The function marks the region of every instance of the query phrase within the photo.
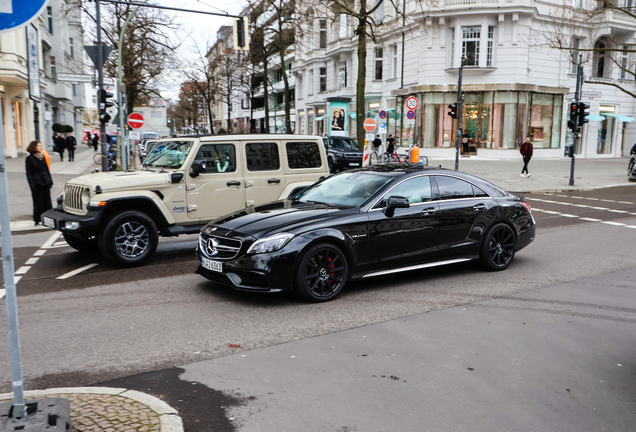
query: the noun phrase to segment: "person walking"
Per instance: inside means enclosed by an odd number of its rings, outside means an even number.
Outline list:
[[[387,152],[389,155],[389,157],[392,157],[394,153],[395,149],[395,139],[392,134],[389,134],[388,138],[387,139]]]
[[[61,134],[56,133],[55,136],[55,145],[57,153],[60,155],[61,161],[65,160],[64,159],[64,151],[66,147],[66,142],[64,138]]]
[[[529,136],[527,136],[524,143],[523,142],[520,148],[520,152],[523,158],[524,164],[521,174],[522,177],[529,177],[532,175],[528,171],[528,164],[533,154],[533,146],[531,140]]]
[[[373,142],[374,149],[377,150],[378,150],[381,145],[382,145],[382,141],[381,140],[380,135],[376,135],[376,137]]]
[[[66,148],[68,152],[69,156],[69,161],[72,162],[74,161],[74,154],[76,147],[77,142],[76,141],[75,137],[72,136],[72,133],[68,132],[67,134],[66,141]]]
[[[27,148],[28,155],[25,162],[27,180],[31,189],[33,204],[33,219],[36,227],[40,223],[42,213],[52,208],[50,193],[53,182],[42,151],[42,144],[38,141],[32,141]]]
[[[92,145],[94,149],[94,151],[97,151],[99,142],[98,135],[96,132],[92,138]]]

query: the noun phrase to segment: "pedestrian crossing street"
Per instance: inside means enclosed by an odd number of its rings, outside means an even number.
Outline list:
[[[636,214],[636,202],[603,198],[549,193],[529,194],[524,196],[530,204],[533,212],[550,216],[586,222],[597,223],[624,228],[636,229],[636,219],[632,219]],[[539,217],[541,226],[541,218]]]

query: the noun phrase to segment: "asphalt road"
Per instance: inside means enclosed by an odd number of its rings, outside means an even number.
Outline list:
[[[165,397],[182,411],[187,431],[208,431],[209,422],[214,421],[218,430],[236,430],[224,407],[249,405],[249,396],[230,385],[202,385],[187,365],[211,359],[228,359],[261,349],[320,336],[411,317],[415,319],[425,312],[450,308],[633,268],[633,242],[636,238],[636,196],[633,185],[618,188],[557,194],[527,194],[538,224],[537,238],[533,244],[519,252],[510,268],[503,272],[489,273],[470,263],[395,275],[352,283],[337,300],[324,304],[307,304],[291,295],[259,295],[232,291],[193,274],[197,263],[193,253],[196,237],[162,240],[156,256],[144,267],[125,270],[115,269],[100,257],[82,255],[65,245],[62,239],[51,239],[53,231],[14,236],[16,268],[29,267],[18,282],[23,370],[27,388],[88,385],[105,382],[126,386]],[[8,342],[0,338],[0,391],[10,391]],[[90,264],[98,265],[62,280],[56,278]],[[0,311],[0,321],[6,322],[4,306]],[[192,388],[197,388],[197,400],[192,400]],[[205,414],[198,408],[202,405],[211,408]],[[177,379],[185,372],[189,379]]]

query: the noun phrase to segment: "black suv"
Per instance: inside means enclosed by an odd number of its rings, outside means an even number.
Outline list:
[[[331,174],[346,168],[362,167],[363,151],[359,149],[354,139],[348,137],[333,136],[322,137],[326,150]]]

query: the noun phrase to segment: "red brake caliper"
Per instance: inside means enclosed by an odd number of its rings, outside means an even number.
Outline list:
[[[336,268],[335,267],[334,263],[333,265],[332,263],[329,268],[332,269]],[[335,276],[335,272],[329,274],[332,276]],[[331,258],[328,258],[329,263],[330,262],[332,261]],[[333,282],[333,281],[331,278],[329,282]]]

